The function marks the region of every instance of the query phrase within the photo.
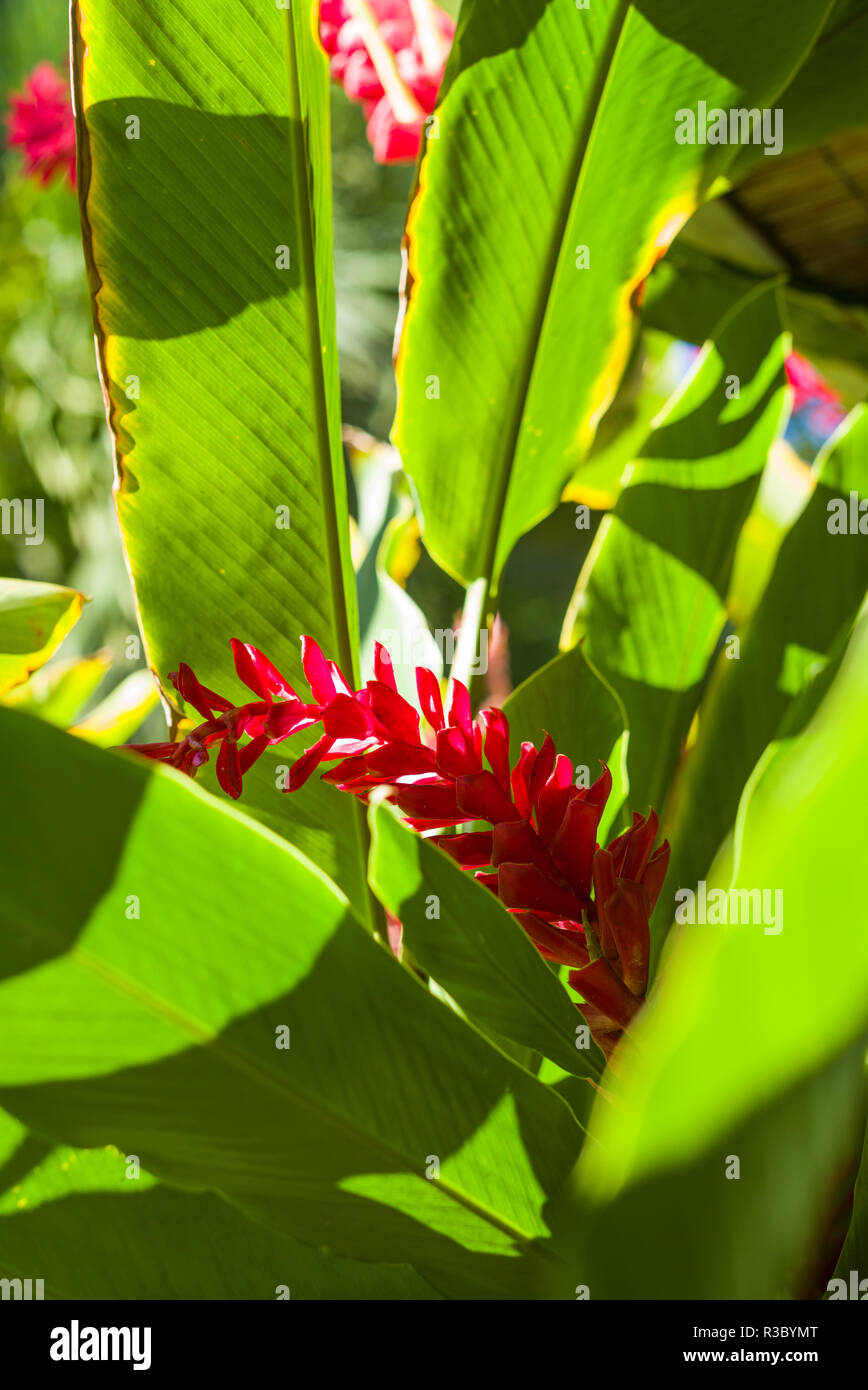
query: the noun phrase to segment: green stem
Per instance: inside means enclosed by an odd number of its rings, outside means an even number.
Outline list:
[[[483,576],[470,584],[466,591],[460,627],[450,677],[450,692],[453,681],[460,680],[471,692],[471,698],[479,693],[480,686],[479,673],[475,677],[472,673],[480,647],[479,639],[482,631],[487,630],[490,590],[488,576]]]

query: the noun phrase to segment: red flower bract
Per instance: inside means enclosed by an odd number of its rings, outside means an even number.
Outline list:
[[[453,19],[430,0],[369,0],[360,6],[351,0],[322,0],[320,11],[320,38],[330,60],[331,77],[342,85],[350,99],[362,105],[367,121],[367,133],[377,163],[413,162],[418,154],[425,119],[433,112],[455,26]]]
[[[222,788],[235,799],[241,794],[244,775],[266,748],[313,724],[321,724],[323,735],[291,766],[288,791],[297,791],[322,764],[330,764],[322,779],[365,801],[373,788],[382,786],[413,828],[423,832],[496,895],[546,959],[571,967],[570,982],[585,1000],[579,1006],[598,1044],[608,1057],[645,999],[650,946],[649,917],[661,890],[670,857],[667,841],[656,847],[657,815],[634,815],[632,825],[603,849],[596,834],[613,783],[607,767],[590,787],[574,786],[572,766],[546,733],[540,748],[526,741],[513,767],[509,756],[509,724],[502,710],[489,707],[473,720],[469,692],[456,680],[445,711],[438,680],[429,669],[416,670],[419,703],[428,727],[423,734],[418,711],[398,693],[389,652],[375,645],[374,678],[357,692],[311,638],[302,638],[302,665],[313,699],[306,703],[264,655],[249,644],[232,641],[237,674],[257,698],[240,706],[202,685],[185,664],[170,677],[181,695],[205,720],[180,742],[138,746],[133,749],[193,775],[219,743],[215,772]],[[484,821],[491,829],[443,834],[457,826]]]
[[[8,121],[8,145],[22,148],[25,156],[27,173],[38,175],[42,183],[48,184],[54,176],[65,174],[71,185],[75,186],[75,133],[68,79],[47,61],[37,65],[25,82],[22,92],[11,96],[11,109]]]

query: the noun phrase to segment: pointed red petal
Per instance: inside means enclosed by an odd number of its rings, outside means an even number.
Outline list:
[[[545,921],[531,912],[518,911],[513,914],[531,940],[544,956],[558,963],[581,968],[589,963],[589,955],[584,943],[584,934],[577,931],[565,931]]]
[[[472,739],[472,714],[470,696],[466,687],[459,680],[452,680],[448,723],[464,730],[468,737]]]
[[[609,960],[616,960],[618,955],[613,933],[606,914],[606,904],[615,891],[617,884],[613,857],[609,851],[600,849],[596,853],[593,861],[592,874],[597,920],[596,932],[602,953]]]
[[[391,687],[378,681],[367,681],[366,692],[370,710],[391,738],[413,744],[419,744],[419,713]]]
[[[238,676],[245,685],[262,699],[280,699],[297,698],[296,693],[277,669],[255,646],[232,639],[230,643]]]
[[[269,701],[261,700],[238,708],[230,718],[227,716],[232,737],[237,739],[247,732],[254,737],[258,736],[264,732],[264,727],[273,707]]]
[[[620,877],[640,883],[652,851],[659,827],[656,813],[652,808],[647,819],[641,821],[630,838]]]
[[[321,778],[324,782],[341,787],[367,775],[366,757],[362,755],[347,758],[325,772]]]
[[[367,771],[389,781],[402,777],[433,772],[436,770],[434,751],[427,747],[395,741],[374,749],[365,756]]]
[[[319,706],[306,704],[295,698],[272,705],[265,721],[263,730],[272,742],[279,742],[294,733],[319,721],[321,717],[321,710]]]
[[[568,801],[562,820],[549,845],[552,858],[580,898],[587,899],[590,893],[592,866],[596,845],[596,835],[600,814],[600,807],[575,797]]]
[[[642,885],[623,880],[606,903],[606,915],[613,933],[621,966],[621,974],[628,989],[636,996],[644,996],[647,987],[650,946],[649,915],[648,898]]]
[[[455,786],[450,783],[429,785],[402,785],[396,788],[396,803],[406,815],[422,819],[439,821],[444,820],[453,820],[457,823],[472,818],[463,813],[457,802]]]
[[[520,820],[495,824],[493,835],[493,863],[496,867],[503,863],[534,864],[547,876],[551,876],[554,868],[552,861],[542,842],[528,821]]]
[[[226,712],[233,708],[233,703],[201,684],[188,664],[181,662],[177,672],[170,673],[170,678],[183,699],[193,707],[207,721],[213,720],[215,711]]]
[[[555,744],[547,732],[535,762],[530,782],[530,795],[532,803],[536,807],[540,795],[554,768],[556,756]]]
[[[416,681],[420,707],[425,718],[429,725],[436,731],[443,727],[445,723],[441,693],[439,683],[434,673],[427,668],[419,667],[416,671]]]
[[[577,797],[576,790],[568,782],[565,786],[563,775],[557,763],[553,772],[536,798],[536,820],[541,837],[546,844],[550,844],[561,823],[571,796]],[[571,769],[567,763],[569,773]]]
[[[239,749],[239,762],[242,775],[253,765],[269,744],[269,738],[265,735],[259,735]]]
[[[481,726],[477,723],[473,723],[473,746],[478,766],[482,768],[483,748],[483,735]],[[507,791],[509,790],[507,785]]]
[[[379,642],[374,643],[374,676],[377,681],[397,691],[397,686],[391,657],[387,649]]]
[[[503,821],[511,821],[520,819],[519,813],[506,793],[491,773],[483,770],[459,778],[456,785],[459,806],[466,814],[467,819],[482,819],[494,824]]]
[[[509,722],[502,710],[492,707],[482,711],[480,716],[485,732],[484,750],[486,758],[494,775],[508,794],[510,790],[509,734]]]
[[[570,974],[570,985],[616,1025],[622,1028],[627,1027],[642,1005],[642,1001],[633,996],[604,959],[597,959],[584,968]]]
[[[357,695],[346,680],[337,664],[333,660],[328,660],[328,668],[334,684],[336,693],[343,694],[353,698]]]
[[[445,775],[453,778],[481,770],[481,766],[474,751],[472,741],[461,728],[452,726],[438,731],[436,737],[436,758],[438,770]]]
[[[499,885],[499,896],[506,906],[516,908],[553,913],[559,917],[581,923],[582,917],[582,904],[573,895],[550,880],[536,865],[522,864],[501,864],[498,871]]]
[[[130,744],[124,745],[125,751],[132,751],[154,760],[170,763],[174,761],[175,757],[182,745],[177,743],[163,742],[141,745],[134,745]]]
[[[598,806],[602,809],[605,805],[611,793],[612,785],[612,777],[607,765],[603,763],[603,772],[585,793],[584,799],[590,803]]]
[[[511,790],[517,808],[522,818],[529,819],[531,813],[530,784],[534,765],[538,755],[535,746],[529,742],[522,742],[522,752],[511,776]]]
[[[301,640],[302,663],[305,676],[316,702],[321,705],[328,703],[336,694],[334,679],[328,663],[318,644],[310,636],[303,636]]]
[[[638,812],[633,812],[632,823],[631,827],[622,833],[608,845],[608,849],[613,857],[616,874],[621,876],[626,856],[628,852],[631,839],[638,827],[643,824],[643,818]]]
[[[642,878],[642,885],[648,895],[650,911],[654,909],[664,882],[668,868],[670,855],[669,841],[663,841],[651,857]]]
[[[310,777],[331,747],[333,741],[328,735],[324,735],[320,740],[298,758],[290,770],[288,791],[292,792],[298,790]]]
[[[323,729],[333,739],[349,738],[354,739],[363,739],[373,732],[373,721],[368,710],[349,695],[339,693],[334,696],[323,709],[322,714]]]
[[[235,741],[227,738],[222,743],[216,762],[216,773],[219,784],[224,791],[234,799],[238,799],[242,791],[242,775],[238,745]]]
[[[471,832],[466,834],[446,835],[435,838],[433,842],[452,857],[457,863],[466,868],[484,867],[493,863],[492,854],[492,832]]]

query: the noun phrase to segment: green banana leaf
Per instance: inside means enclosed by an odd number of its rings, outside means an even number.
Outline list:
[[[8,1114],[0,1116],[0,1197],[0,1272],[4,1278],[42,1278],[45,1299],[326,1299],[433,1299],[438,1296],[409,1268],[343,1260],[271,1232],[244,1217],[235,1207],[212,1194],[185,1192],[157,1183],[154,1177],[112,1146],[86,1150],[52,1145],[34,1138]]]
[[[751,771],[815,669],[827,661],[836,638],[850,630],[868,587],[868,556],[862,534],[833,534],[830,507],[842,506],[849,517],[851,494],[868,495],[868,412],[861,406],[847,418],[818,458],[816,486],[805,509],[785,537],[770,580],[753,617],[741,635],[739,659],[717,663],[700,710],[700,734],[688,759],[672,829],[673,854],[670,882],[691,882],[707,869],[735,819],[741,793]]]
[[[43,582],[5,578],[0,580],[0,696],[25,683],[51,656],[80,617],[85,597],[74,589]]]
[[[736,543],[753,502],[770,447],[783,424],[787,405],[784,364],[787,347],[774,286],[753,291],[724,321],[666,407],[626,479],[615,509],[604,518],[579,580],[564,626],[564,646],[584,639],[588,657],[625,704],[630,732],[628,763],[631,806],[644,813],[651,805],[660,813],[726,619],[725,603]]]
[[[208,0],[158,0],[144,12],[137,0],[84,0],[72,7],[80,197],[99,358],[115,455],[117,507],[150,666],[178,705],[167,674],[185,660],[205,684],[241,701],[248,696],[235,677],[228,645],[232,637],[258,645],[294,684],[301,676],[298,636],[311,634],[352,679],[357,663],[353,578],[350,565],[334,319],[327,65],[316,38],[312,0],[286,7],[238,5],[216,15]],[[246,808],[314,854],[364,912],[364,824],[356,809],[314,782],[302,802],[280,795],[276,758],[267,754],[251,776]]]
[[[612,1086],[614,1105],[598,1104],[589,1128],[597,1143],[587,1147],[565,1192],[564,1231],[577,1224],[571,1247],[594,1297],[644,1297],[745,1299],[818,1296],[815,1256],[858,1161],[868,1101],[864,1058],[868,1033],[868,959],[862,883],[852,869],[862,855],[864,787],[868,764],[864,695],[868,666],[868,618],[862,619],[844,655],[836,678],[804,732],[771,746],[746,790],[739,812],[731,874],[724,864],[708,875],[707,890],[768,890],[760,924],[752,910],[727,925],[684,921],[670,936],[664,972],[634,1030],[634,1048]]]
[[[114,1144],[165,1183],[217,1191],[272,1229],[346,1257],[412,1265],[441,1292],[461,1296],[540,1296],[562,1288],[566,1270],[547,1245],[546,1203],[580,1152],[581,1132],[561,1097],[512,1062],[430,993],[363,930],[344,895],[294,849],[173,771],[99,749],[17,712],[0,709],[0,749],[8,794],[3,803],[4,874],[0,880],[0,1105],[27,1126],[59,1143],[88,1148]],[[48,783],[75,791],[75,814],[44,790]]]
[[[836,0],[815,46],[777,101],[783,112],[783,156],[789,155],[808,147],[818,146],[836,133],[866,127],[864,96],[864,55],[868,41],[868,11],[863,0]],[[745,146],[740,151],[730,175],[736,181],[763,160],[762,151],[753,146]]]
[[[631,348],[643,282],[674,236],[738,153],[738,145],[676,142],[680,111],[772,106],[813,44],[831,8],[830,0],[808,0],[795,9],[787,0],[737,0],[722,7],[687,5],[681,0],[599,0],[581,9],[571,0],[468,0],[462,11],[437,111],[438,125],[426,143],[407,223],[406,310],[396,366],[400,397],[394,437],[420,497],[426,544],[436,562],[466,585],[483,577],[495,590],[500,571],[516,540],[551,510],[590,445],[597,422],[613,397]]]
[[[381,804],[371,809],[372,848],[369,875],[377,896],[403,925],[403,939],[413,958],[482,1029],[547,1056],[565,1070],[586,1079],[600,1079],[603,1058],[595,1046],[580,1048],[583,1021],[565,989],[515,921],[486,888],[448,859],[448,855],[408,829],[389,806]]]

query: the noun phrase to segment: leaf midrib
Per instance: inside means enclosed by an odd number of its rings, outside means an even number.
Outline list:
[[[325,526],[324,540],[329,576],[329,595],[333,616],[333,626],[338,645],[337,661],[352,683],[358,678],[358,662],[349,626],[338,520],[334,494],[334,476],[326,385],[323,364],[324,351],[317,288],[314,217],[310,194],[311,182],[307,176],[310,156],[301,106],[301,77],[293,5],[283,15],[291,167],[298,210],[303,272],[303,298],[307,329],[309,362],[314,391],[314,414],[320,487]],[[362,881],[365,885],[369,924],[375,930],[381,923],[382,914],[367,881],[367,854],[369,847],[367,823],[357,802],[351,813]]]
[[[302,290],[308,341],[309,364],[313,388],[313,407],[321,497],[325,519],[325,537],[334,631],[338,644],[337,659],[346,673],[355,673],[355,663],[344,593],[344,583],[337,513],[335,505],[331,436],[323,362],[324,347],[317,290],[314,217],[310,194],[311,185],[307,175],[310,156],[301,106],[299,58],[292,7],[284,12],[285,60],[287,81],[290,157],[296,204],[298,208],[302,274]]]
[[[523,362],[514,396],[512,418],[504,434],[500,466],[496,471],[497,485],[495,496],[486,512],[489,519],[485,532],[483,574],[492,589],[498,544],[522,426],[534,371],[542,340],[554,281],[564,245],[571,212],[575,202],[604,94],[629,15],[633,7],[632,0],[621,0],[600,55],[583,122],[555,221]]]

